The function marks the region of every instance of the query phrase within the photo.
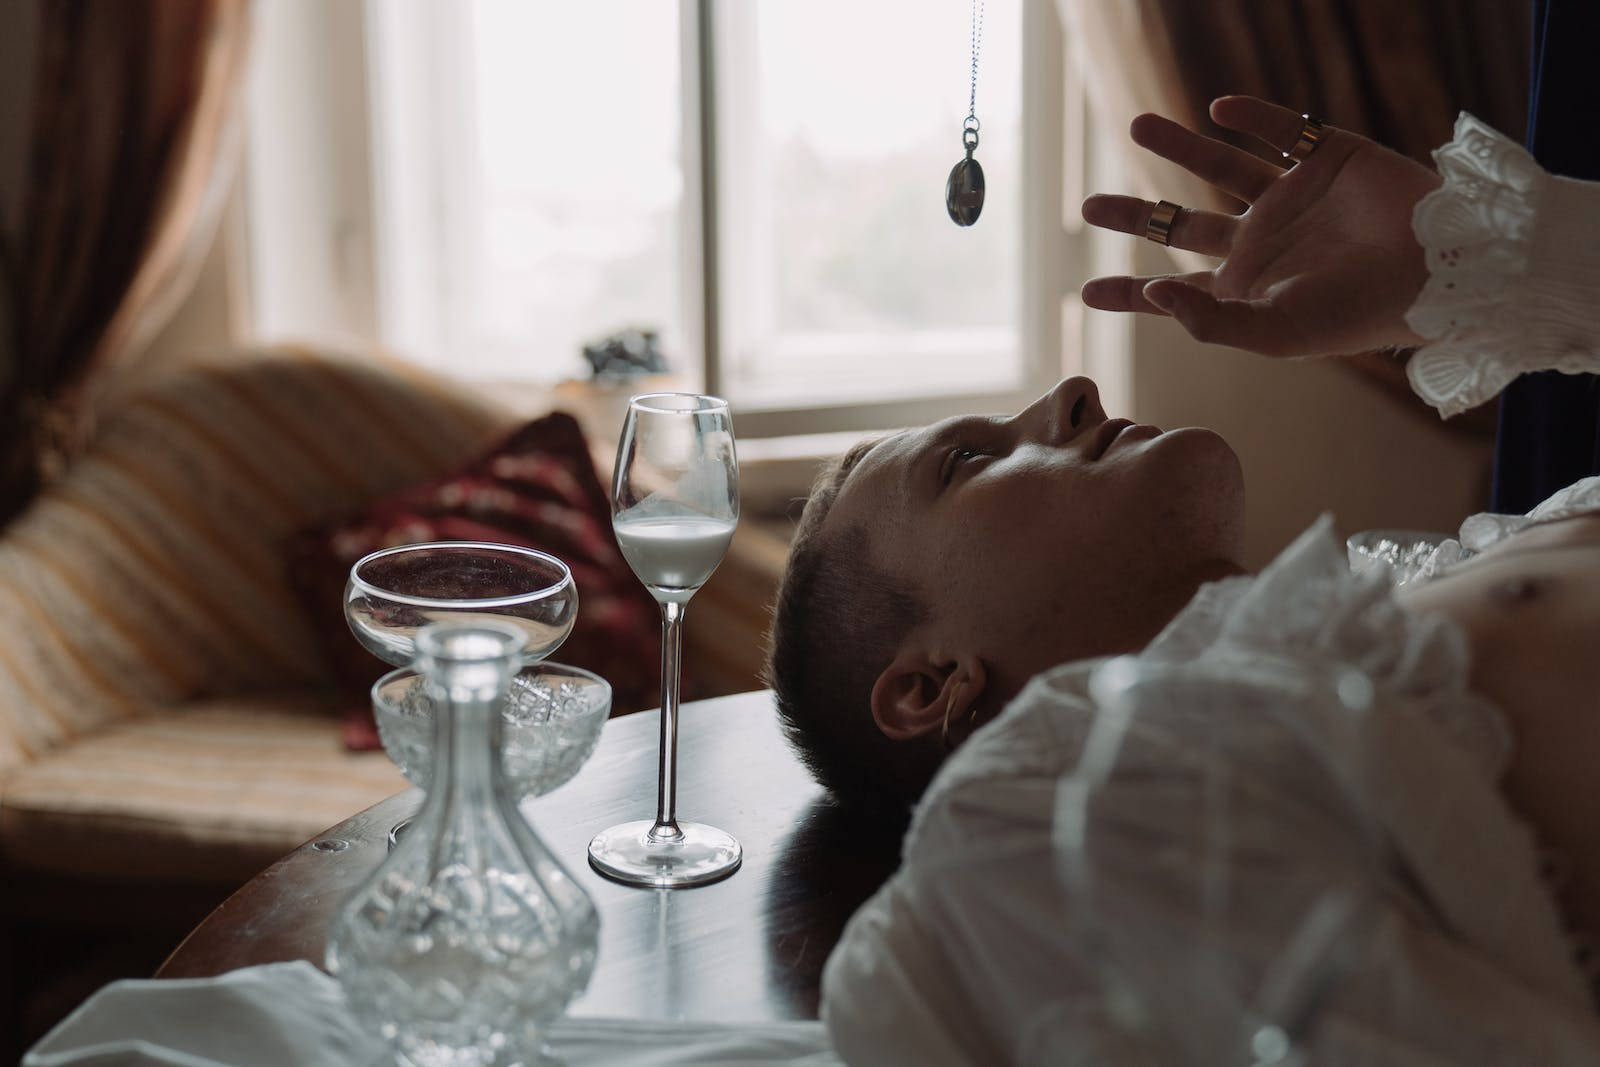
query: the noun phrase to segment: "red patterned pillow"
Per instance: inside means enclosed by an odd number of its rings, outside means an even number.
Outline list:
[[[529,423],[451,476],[379,499],[356,518],[298,533],[290,544],[289,576],[319,631],[346,699],[345,741],[350,748],[379,748],[368,699],[369,686],[389,668],[359,646],[348,630],[342,614],[343,589],[351,564],[373,550],[394,545],[441,540],[479,540],[535,548],[554,554],[569,566],[579,591],[580,609],[574,630],[553,658],[600,673],[614,687],[613,715],[657,706],[660,646],[657,606],[622,558],[611,526],[608,496],[600,483],[578,422],[559,411]]]

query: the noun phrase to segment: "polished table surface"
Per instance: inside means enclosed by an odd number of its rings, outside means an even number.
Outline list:
[[[523,803],[523,811],[539,834],[591,894],[601,916],[599,955],[591,986],[571,1007],[572,1014],[645,1018],[759,1021],[816,1018],[821,967],[849,916],[893,870],[898,858],[898,837],[866,827],[826,802],[779,732],[770,692],[756,692],[684,704],[680,721],[678,815],[730,830],[744,845],[743,866],[730,878],[708,886],[675,890],[629,888],[605,880],[587,864],[587,842],[612,823],[654,815],[659,717],[651,711],[608,721],[595,755],[571,782],[545,797]],[[360,813],[273,864],[217,908],[172,954],[156,977],[196,977],[272,961],[306,959],[321,965],[327,930],[341,901],[384,859],[389,828],[421,805],[421,792],[410,789]]]

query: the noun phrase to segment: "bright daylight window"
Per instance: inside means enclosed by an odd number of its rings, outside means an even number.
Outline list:
[[[929,417],[985,399],[1000,407],[1036,392],[1060,372],[1062,277],[1059,252],[1063,141],[1060,32],[1050,0],[985,0],[978,102],[988,199],[979,225],[961,230],[945,215],[943,179],[958,157],[968,91],[970,0],[681,0],[608,0],[583,5],[494,0],[382,0],[338,17],[366,60],[365,80],[323,122],[331,145],[319,155],[370,177],[338,233],[369,246],[363,255],[340,250],[330,271],[364,311],[339,323],[459,376],[543,384],[585,374],[581,346],[627,327],[654,329],[673,369],[733,399],[742,412],[770,412],[765,432],[856,428]],[[286,246],[277,258],[255,249],[255,288],[305,289],[304,306],[328,298],[304,258]],[[329,18],[306,0],[279,0],[268,8],[261,61],[304,62],[283,23]],[[306,317],[268,292],[258,332],[307,333]],[[252,149],[252,172],[286,184],[290,164]],[[295,227],[274,224],[254,211],[253,242],[287,242]],[[1053,30],[1053,41],[1030,45],[1027,25]]]
[[[803,3],[730,5],[716,43],[718,199],[722,257],[718,274],[721,354],[726,386],[732,394],[764,402],[838,400],[1021,385],[1019,268],[1020,0],[994,0],[986,5],[982,39],[980,99],[983,140],[977,155],[988,177],[987,207],[978,226],[958,229],[945,212],[943,179],[960,154],[959,130],[968,105],[969,9],[965,2],[814,0]]]
[[[529,3],[524,0],[479,0],[457,4],[421,2],[369,5],[375,139],[376,241],[394,245],[396,264],[411,263],[407,276],[385,279],[379,266],[380,324],[392,344],[461,375],[484,379],[548,382],[582,374],[581,346],[625,326],[656,329],[677,366],[683,349],[680,251],[684,200],[678,7],[660,0],[607,0],[601,3]]]

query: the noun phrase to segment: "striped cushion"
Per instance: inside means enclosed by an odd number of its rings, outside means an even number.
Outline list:
[[[99,874],[219,883],[241,881],[323,830],[407,786],[396,767],[381,753],[350,754],[343,749],[338,721],[317,693],[299,691],[197,704],[176,712],[120,721],[16,771],[0,789],[0,858],[6,868],[62,874]]]
[[[457,465],[512,422],[508,414],[401,363],[331,359],[303,349],[272,349],[170,371],[133,390],[104,420],[92,449],[0,536],[0,783],[11,769],[114,721],[195,700],[269,688],[326,684],[329,671],[286,578],[285,541],[294,530],[350,512],[380,495]]]

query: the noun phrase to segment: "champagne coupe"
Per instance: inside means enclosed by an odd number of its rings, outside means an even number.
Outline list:
[[[687,603],[723,559],[738,522],[739,498],[734,436],[728,405],[723,399],[693,394],[657,393],[631,397],[619,445],[612,487],[613,524],[624,557],[661,606],[663,624],[658,799],[656,818],[615,825],[597,834],[589,846],[590,863],[602,874],[623,884],[667,888],[704,885],[733,873],[742,861],[742,847],[731,834],[704,824],[676,819],[676,760],[682,623]]]
[[[350,570],[343,600],[346,620],[356,638],[368,651],[394,667],[409,666],[415,654],[415,636],[423,626],[440,621],[470,622],[496,618],[516,625],[525,635],[524,663],[538,663],[555,651],[571,632],[577,617],[578,593],[568,567],[554,555],[527,548],[490,542],[442,541],[411,544],[374,551],[356,562]]]
[[[532,549],[490,542],[436,541],[385,548],[364,556],[351,566],[344,594],[344,614],[351,631],[364,648],[391,666],[406,667],[414,661],[418,631],[431,623],[498,621],[511,624],[523,633],[522,663],[539,664],[565,641],[577,620],[578,592],[570,570],[558,557]],[[532,693],[526,677],[513,678],[512,707],[520,707]],[[391,848],[410,823],[410,819],[399,822],[390,832]],[[390,755],[405,768],[385,734],[383,738]]]

